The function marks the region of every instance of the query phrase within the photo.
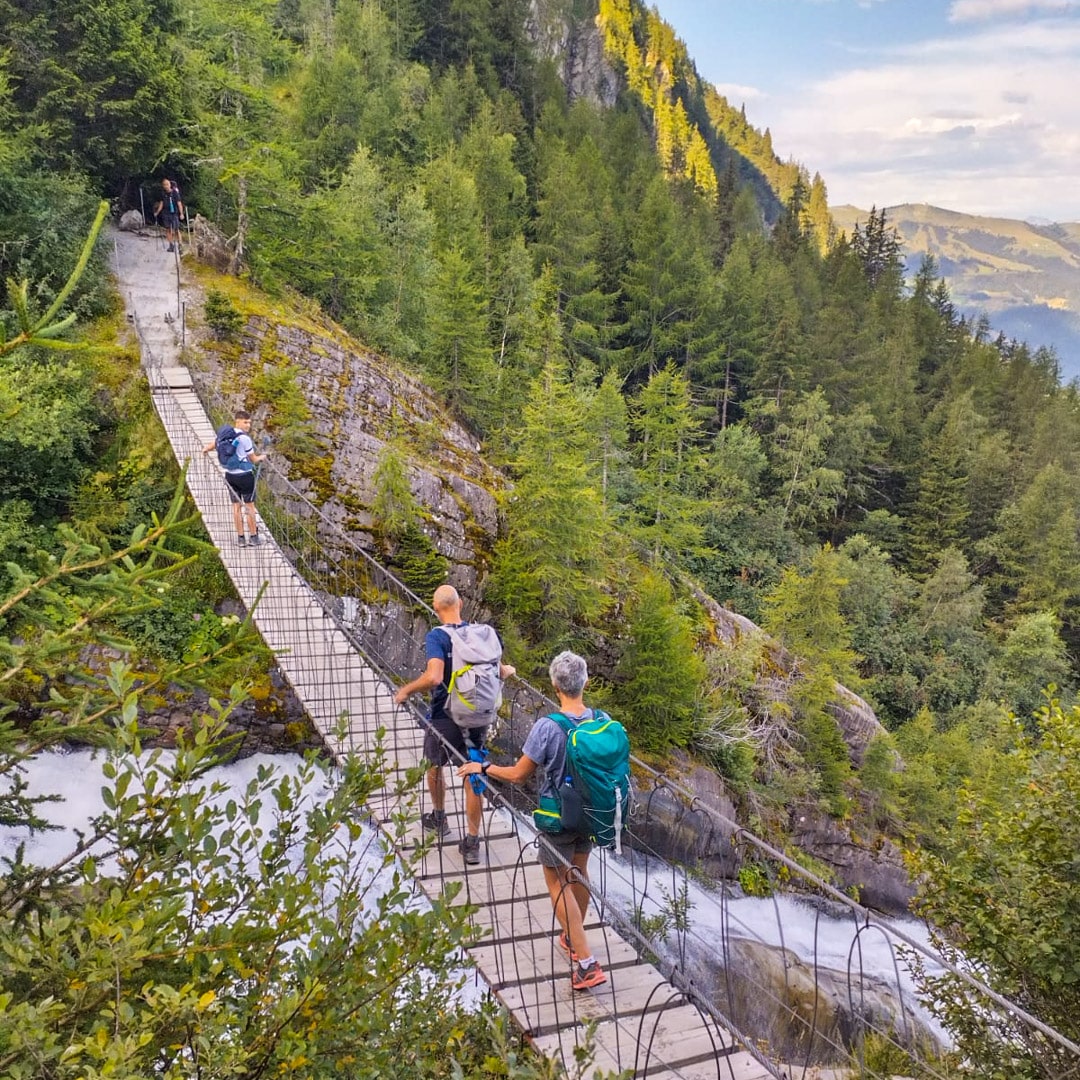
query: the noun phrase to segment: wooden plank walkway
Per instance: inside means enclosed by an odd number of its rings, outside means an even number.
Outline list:
[[[455,831],[444,843],[429,848],[415,865],[417,884],[433,899],[451,882],[462,883],[457,902],[477,904],[475,923],[484,930],[484,941],[470,951],[478,973],[540,1051],[561,1060],[573,1076],[575,1050],[586,1022],[596,1021],[595,1063],[585,1071],[631,1069],[636,1077],[732,1080],[757,1080],[784,1073],[769,1071],[673,989],[657,970],[591,912],[590,936],[609,975],[609,984],[577,995],[570,988],[568,961],[556,946],[553,914],[529,827],[504,810],[486,809],[481,866],[466,869],[455,843],[465,820],[461,786],[447,783],[447,812]],[[413,714],[393,704],[391,688],[372,671],[266,531],[262,547],[237,547],[230,503],[216,455],[201,452],[215,432],[194,391],[189,370],[179,362],[178,323],[174,321],[177,302],[175,262],[152,240],[124,233],[116,237],[116,269],[122,293],[139,334],[153,399],[178,462],[188,465],[187,486],[242,601],[254,610],[254,623],[331,751],[338,755],[370,752],[381,727],[389,766],[387,787],[371,800],[370,811],[385,826],[402,807],[404,793],[394,790],[404,771],[420,764],[422,736]],[[407,848],[419,843],[420,831],[415,809],[402,841]]]

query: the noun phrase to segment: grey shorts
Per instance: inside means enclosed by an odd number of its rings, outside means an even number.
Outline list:
[[[540,840],[538,847],[538,860],[541,866],[560,868],[567,862],[571,862],[574,855],[590,853],[593,846],[592,841],[576,833],[542,833],[538,834]]]

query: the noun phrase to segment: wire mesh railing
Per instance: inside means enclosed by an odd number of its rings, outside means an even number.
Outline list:
[[[946,1038],[919,1008],[909,972],[913,956],[927,971],[954,971],[985,1009],[1001,1011],[1005,1031],[1019,1027],[1080,1067],[1080,1048],[936,953],[916,931],[868,910],[677,782],[635,758],[636,795],[625,856],[597,851],[590,866],[591,928],[613,927],[624,942],[605,934],[601,958],[614,986],[600,1012],[552,989],[553,982],[566,982],[567,966],[554,941],[559,928],[548,897],[536,889],[531,849],[545,841],[530,827],[527,796],[488,788],[483,830],[487,859],[484,867],[464,869],[447,844],[423,848],[414,868],[420,880],[460,883],[463,899],[477,904],[473,923],[488,934],[474,953],[496,993],[512,1008],[540,1048],[555,1047],[570,1072],[583,1018],[591,1017],[608,1026],[611,1067],[675,1076],[748,1077],[739,1055],[756,1060],[759,1075],[810,1077],[819,1066],[840,1067],[868,1079],[896,1074],[951,1077]],[[334,751],[368,753],[378,744],[388,761],[419,760],[420,715],[403,724],[391,687],[424,669],[424,636],[434,621],[431,607],[354,540],[272,459],[262,468],[259,514],[273,537],[275,554],[247,551],[248,563],[230,570],[246,602],[263,589],[260,606],[274,630],[269,639],[301,700],[343,720]],[[214,485],[222,517],[228,516],[217,462],[203,454],[198,415],[179,401],[146,339],[142,340],[151,390],[180,462],[189,460],[189,485]],[[666,833],[690,836],[690,846],[734,869],[751,861],[762,869],[772,898],[748,903],[728,882],[703,883],[693,867],[667,861],[649,838]],[[495,744],[516,757],[533,722],[555,704],[541,690],[514,676],[508,683]],[[230,419],[234,407],[204,380],[196,380],[202,407],[215,425]],[[630,993],[642,957],[661,971],[668,983]],[[851,926],[846,958],[825,962],[841,922]],[[674,1049],[670,1048],[672,1026],[698,1033]],[[399,787],[375,813],[389,815],[403,793]],[[789,898],[795,889],[814,896],[813,907]],[[460,790],[448,784],[453,809],[461,817]],[[574,1038],[545,1044],[546,1037],[569,1031]],[[350,648],[325,647],[331,636]]]

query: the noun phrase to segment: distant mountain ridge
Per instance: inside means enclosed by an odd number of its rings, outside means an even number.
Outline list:
[[[903,204],[885,208],[887,224],[898,232],[909,271],[913,273],[925,253],[933,255],[959,309],[969,316],[987,315],[993,331],[1025,341],[1032,347],[1053,346],[1061,362],[1063,380],[1080,376],[1080,223],[1041,223],[967,214],[924,204]],[[830,208],[837,227],[850,234],[856,223],[865,221],[869,212],[849,205]]]

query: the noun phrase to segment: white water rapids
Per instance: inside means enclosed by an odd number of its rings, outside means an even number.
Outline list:
[[[853,918],[842,919],[821,913],[807,903],[787,896],[764,899],[747,897],[727,898],[690,880],[687,889],[694,947],[716,950],[724,933],[791,950],[806,964],[865,975],[900,988],[906,1005],[933,1030],[941,1032],[917,1003],[912,979],[904,963],[896,961],[893,945],[879,930],[864,931],[860,936]],[[71,850],[78,830],[86,830],[91,819],[106,809],[101,790],[110,783],[101,772],[106,755],[81,750],[68,753],[44,753],[27,763],[26,772],[30,795],[57,794],[64,801],[43,804],[37,812],[59,828],[36,833],[0,827],[0,855],[12,857],[18,844],[25,843],[27,863],[51,866]],[[221,798],[243,791],[261,767],[272,766],[278,775],[297,775],[301,760],[294,755],[256,755],[213,770],[203,783],[222,782],[229,789]],[[646,881],[640,865],[631,868],[631,861],[610,859],[602,883],[610,901],[629,917]],[[643,915],[657,914],[674,891],[671,869],[654,859],[648,878]],[[357,855],[371,875],[392,875],[385,862],[385,850],[375,833],[368,831],[369,841]],[[926,927],[913,920],[881,920],[901,930],[906,936],[930,947]],[[305,797],[318,801],[323,791],[318,779],[305,790]],[[471,981],[465,998],[474,998],[478,990]],[[599,866],[594,856],[593,880],[599,885]],[[272,805],[265,805],[263,813],[273,814]]]

